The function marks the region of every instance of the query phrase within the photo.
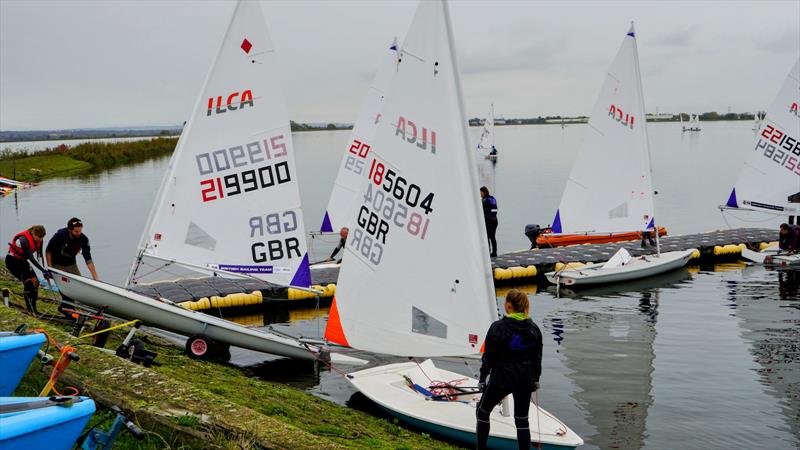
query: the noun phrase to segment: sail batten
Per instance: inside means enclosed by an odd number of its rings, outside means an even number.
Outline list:
[[[609,233],[638,231],[646,229],[654,216],[653,194],[643,95],[635,33],[631,25],[605,79],[590,118],[585,138],[569,176],[554,222],[554,233],[575,234],[591,230],[598,232]]]
[[[781,215],[800,215],[800,204],[788,202],[788,197],[800,192],[800,59],[798,59],[786,78],[771,106],[761,121],[750,151],[745,158],[744,165],[725,205],[727,209],[749,210]]]
[[[489,324],[498,317],[485,231],[479,197],[474,148],[469,143],[446,8],[442,1],[422,1],[419,6],[400,52],[401,61],[386,96],[372,151],[374,158],[368,170],[368,181],[360,194],[342,265],[332,318],[326,330],[326,338],[363,350],[406,356],[457,356],[478,353]]]
[[[142,254],[220,271],[239,273],[282,284],[296,283],[300,286],[310,285],[307,253],[289,120],[278,75],[276,55],[258,2],[239,1],[236,6],[222,43],[173,155],[144,232],[141,248]]]

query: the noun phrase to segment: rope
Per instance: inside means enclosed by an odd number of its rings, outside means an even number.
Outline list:
[[[87,334],[82,335],[77,338],[80,339],[89,337],[104,333],[127,326],[137,323],[140,320],[136,319],[111,327],[98,331]]]
[[[51,344],[59,350],[60,355],[52,370],[48,381],[40,393],[38,397],[48,397],[51,391],[60,396],[76,396],[80,393],[77,388],[70,386],[65,386],[74,393],[66,395],[59,392],[54,386],[71,361],[69,354],[78,349],[74,347],[66,345],[62,347],[45,330],[40,328],[31,331],[35,333],[41,333],[45,335],[48,341],[48,345]]]

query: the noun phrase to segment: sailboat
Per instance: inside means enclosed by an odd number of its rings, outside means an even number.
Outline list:
[[[720,206],[722,212],[736,210],[762,213],[780,216],[789,216],[790,224],[794,217],[800,216],[800,105],[800,58],[786,77],[771,106],[764,117],[759,130],[756,135],[753,146],[755,151],[748,152],[742,169],[725,205]],[[742,253],[743,257],[758,263],[785,265],[800,264],[800,256],[782,254],[776,249],[767,249],[761,252],[746,250]]]
[[[701,131],[699,124],[699,118],[696,114],[690,115],[689,121],[687,126],[683,124],[682,114],[680,114],[680,119],[682,127],[682,132],[697,132]]]
[[[187,351],[191,356],[204,357],[225,346],[233,345],[267,353],[304,359],[315,359],[318,351],[288,337],[252,330],[231,322],[177,306],[167,299],[135,292],[139,271],[148,260],[162,263],[155,271],[174,266],[221,278],[247,278],[259,280],[306,289],[311,282],[289,120],[278,77],[278,64],[259,2],[239,1],[189,120],[172,156],[142,236],[139,253],[133,264],[125,288],[52,269],[55,281],[61,292],[71,298],[95,307],[107,306],[110,314],[140,320],[147,324],[188,336]]]
[[[495,124],[494,121],[494,108],[492,103],[491,106],[490,113],[484,120],[481,128],[481,132],[479,140],[478,149],[486,159],[495,160],[497,159],[497,151],[495,146],[494,129]]]
[[[441,0],[420,2],[400,52],[400,64],[385,101],[372,152],[374,156],[355,216],[325,334],[327,340],[361,350],[401,356],[435,357],[472,355],[478,353],[490,324],[498,318],[488,247],[484,245],[485,231],[473,151],[469,143],[447,4]],[[421,363],[411,362],[385,365],[347,374],[348,381],[369,399],[400,420],[432,433],[469,444],[474,442],[477,393],[451,399],[435,395],[460,390],[475,391],[476,379],[444,370],[429,359]],[[574,432],[535,404],[531,404],[531,434],[534,441],[560,448],[573,448],[583,442]],[[513,418],[496,412],[492,417],[490,445],[517,445]]]
[[[596,234],[595,226],[615,237],[623,233],[656,230],[649,150],[638,56],[635,31],[632,24],[608,73],[587,129],[588,136],[572,171],[554,222],[553,231],[575,235],[576,230]],[[682,267],[690,260],[695,249],[662,253],[656,236],[657,254],[632,257],[623,247],[606,263],[578,268],[567,268],[545,274],[550,282],[569,286],[627,281],[659,274]],[[620,161],[623,170],[615,170],[615,161]]]
[[[381,111],[387,89],[397,69],[398,63],[398,43],[396,37],[384,54],[375,76],[370,86],[361,111],[353,127],[346,151],[343,156],[330,198],[324,216],[320,231],[324,233],[337,232],[342,228],[350,226],[350,221],[360,200],[359,195],[366,180],[367,171],[370,166],[372,142],[374,135],[382,116]]]
[[[495,146],[494,129],[495,122],[494,117],[494,106],[491,104],[490,112],[483,122],[477,147],[477,159],[476,163],[478,171],[478,177],[479,185],[487,187],[491,193],[495,193],[495,167],[497,159],[497,151]]]
[[[608,72],[586,129],[587,134],[570,173],[560,204],[550,228],[536,238],[538,247],[553,247],[578,244],[619,242],[639,239],[643,230],[655,229],[650,161],[636,43],[632,29],[626,37]],[[658,228],[660,236],[666,234],[666,229]]]

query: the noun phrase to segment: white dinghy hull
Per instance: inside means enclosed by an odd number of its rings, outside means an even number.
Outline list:
[[[317,359],[317,349],[292,339],[251,329],[226,320],[195,311],[185,309],[177,305],[155,299],[106,283],[75,275],[51,268],[54,280],[63,294],[84,304],[99,308],[106,306],[109,314],[129,319],[138,319],[144,324],[187,336],[204,335],[217,342],[269,354],[307,360]],[[344,363],[360,361],[343,355],[331,354],[332,360]]]
[[[427,389],[429,379],[438,381],[459,380],[459,387],[467,389],[476,388],[478,380],[456,373],[436,368],[430,359],[419,364],[412,362],[385,365],[348,374],[349,382],[364,395],[390,414],[415,427],[436,435],[471,446],[475,444],[476,407],[480,394],[458,397],[453,401],[437,401],[409,387],[405,377]],[[583,440],[574,432],[543,409],[531,403],[529,417],[532,445],[541,442],[543,449],[571,449],[583,444]],[[498,449],[517,449],[516,432],[513,415],[503,416],[498,405],[492,413],[489,448]],[[513,411],[513,399],[509,398],[509,410]]]
[[[545,273],[546,278],[552,283],[568,286],[623,282],[658,275],[685,266],[691,258],[696,249],[667,252],[656,255],[645,255],[633,259],[627,264],[611,268],[605,268],[606,263],[575,269],[569,269]]]
[[[752,262],[760,264],[776,266],[795,266],[800,265],[800,254],[780,254],[776,248],[769,248],[760,252],[756,252],[745,248],[742,252],[742,257]]]

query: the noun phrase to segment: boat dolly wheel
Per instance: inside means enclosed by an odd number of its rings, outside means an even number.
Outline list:
[[[204,359],[209,357],[211,352],[212,343],[211,339],[203,335],[194,335],[187,340],[185,350],[187,355],[193,358],[197,358]]]

